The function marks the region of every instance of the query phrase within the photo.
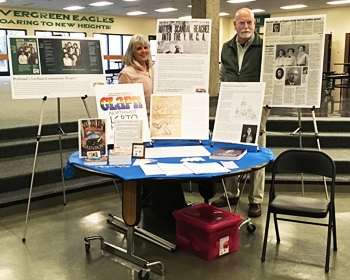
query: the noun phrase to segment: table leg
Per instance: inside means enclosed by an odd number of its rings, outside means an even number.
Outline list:
[[[100,240],[101,244],[101,249],[125,259],[146,269],[152,270],[152,271],[161,275],[164,275],[164,265],[160,262],[155,262],[151,263],[139,257],[134,255],[134,228],[140,221],[141,214],[140,203],[141,184],[137,181],[123,181],[123,217],[127,230],[127,248],[126,250],[110,243],[106,242],[102,236],[93,236],[84,238],[85,242],[86,253],[89,253],[90,245],[90,240]]]

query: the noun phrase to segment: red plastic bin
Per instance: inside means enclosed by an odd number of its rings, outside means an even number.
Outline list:
[[[222,255],[239,250],[238,249],[239,237],[239,225],[242,219],[242,216],[208,204],[203,203],[197,205],[174,211],[173,214],[176,220],[176,242],[179,247],[207,260],[212,260],[217,258]]]

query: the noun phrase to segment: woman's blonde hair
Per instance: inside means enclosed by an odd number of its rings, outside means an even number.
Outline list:
[[[150,42],[140,34],[137,34],[133,36],[130,41],[127,49],[122,61],[123,64],[127,66],[127,65],[131,65],[135,59],[133,54],[137,45],[146,45],[150,48]],[[149,50],[149,57],[145,64],[149,67],[151,67],[153,64],[150,49]]]

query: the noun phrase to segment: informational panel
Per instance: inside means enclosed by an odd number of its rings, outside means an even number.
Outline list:
[[[68,97],[79,97],[87,95],[94,95],[93,84],[105,84],[105,78],[100,40],[91,38],[53,37],[41,37],[27,36],[19,37],[9,36],[8,40],[11,81],[12,99],[19,99],[42,98],[45,96],[49,98]]]
[[[196,93],[208,93],[209,79],[210,46],[211,34],[211,19],[205,19],[182,20],[166,19],[161,19],[157,21],[157,49],[155,69],[154,94],[180,93],[181,94],[187,93],[191,94]]]
[[[203,140],[209,138],[209,94],[187,94],[157,95],[153,94],[151,97],[151,118],[150,122],[151,136],[152,139],[184,139]]]
[[[279,107],[296,107],[301,108],[320,107],[323,67],[324,45],[325,15],[319,15],[315,16],[306,16],[275,18],[265,18],[263,54],[261,81],[266,83],[264,105]]]
[[[260,130],[260,121],[263,108],[263,102],[265,87],[265,83],[248,83],[226,82],[222,82],[221,85],[216,114],[212,140],[214,142],[241,143],[251,145],[257,145],[258,138]]]
[[[107,133],[107,144],[114,144],[114,130],[118,129],[115,125],[115,120],[142,120],[142,136],[143,142],[150,142],[151,140],[145,101],[143,89],[143,85],[139,83],[133,84],[124,84],[102,85],[95,86],[95,90],[97,109],[99,118],[107,119],[106,131]]]

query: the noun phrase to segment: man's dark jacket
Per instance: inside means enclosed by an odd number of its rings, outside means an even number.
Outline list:
[[[261,67],[262,55],[262,49],[263,41],[257,32],[254,32],[255,36],[251,44],[245,52],[240,72],[239,70],[238,63],[237,48],[236,41],[237,35],[223,45],[221,55],[221,67],[220,80],[226,82],[259,82],[260,80]]]

